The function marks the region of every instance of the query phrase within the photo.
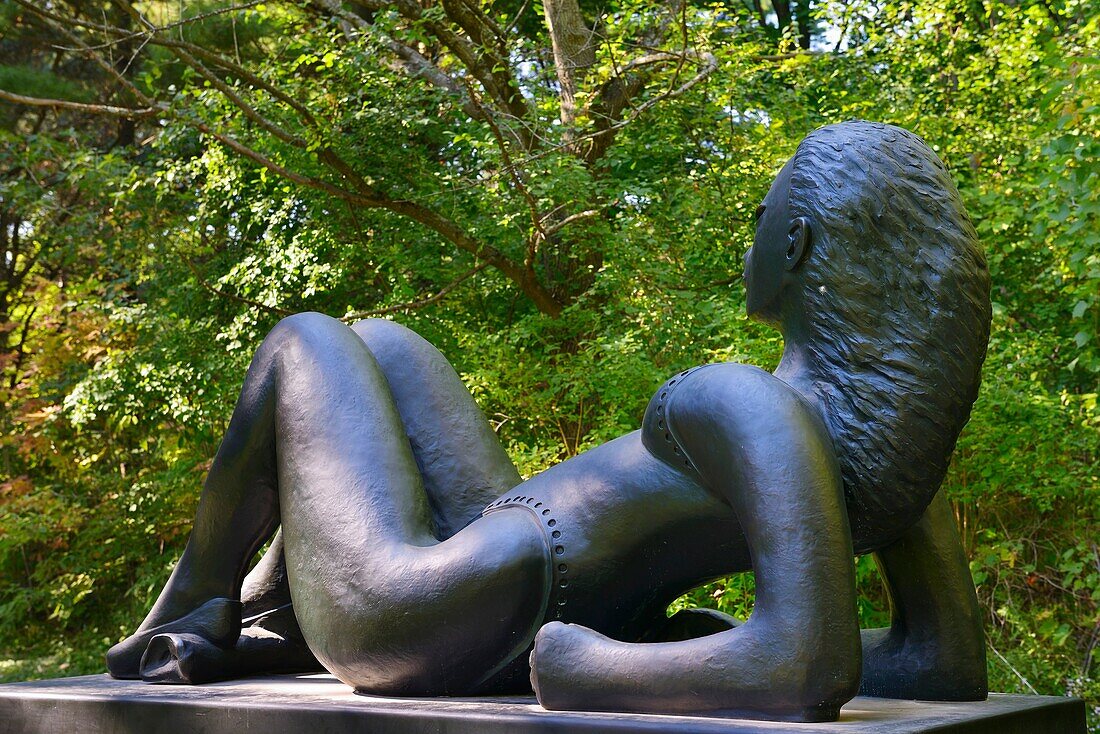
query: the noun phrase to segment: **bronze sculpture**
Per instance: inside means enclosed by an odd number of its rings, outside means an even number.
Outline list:
[[[759,718],[830,721],[856,692],[893,697],[970,700],[986,696],[984,644],[972,582],[940,483],[978,388],[990,320],[988,273],[972,227],[943,164],[919,138],[896,127],[856,121],[822,128],[802,142],[758,209],[756,241],[745,259],[748,314],[782,329],[786,351],[775,375],[741,364],[706,365],[682,372],[660,387],[639,429],[522,482],[472,399],[443,356],[421,338],[392,322],[372,320],[349,327],[316,313],[289,317],[257,349],[231,423],[208,476],[187,549],[139,631],[107,653],[111,675],[193,683],[257,671],[309,667],[315,660],[358,690],[394,695],[469,694],[523,690],[529,680],[546,708],[662,712],[722,710]],[[669,601],[706,580],[751,568],[758,579],[755,611],[745,623],[705,611],[664,618]],[[895,606],[892,628],[859,632],[855,609],[852,553],[876,552]],[[281,524],[278,540],[246,581],[247,563]]]

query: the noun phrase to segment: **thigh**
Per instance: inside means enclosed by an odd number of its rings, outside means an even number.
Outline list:
[[[369,319],[355,324],[352,328],[366,344],[386,378],[395,405],[402,421],[430,503],[438,537],[445,540],[477,516],[486,505],[519,483],[520,477],[481,410],[451,365],[437,349],[413,331],[396,323],[380,319]]]

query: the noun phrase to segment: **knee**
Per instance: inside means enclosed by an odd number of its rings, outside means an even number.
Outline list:
[[[348,327],[336,319],[317,312],[301,312],[283,318],[269,331],[257,353],[277,354],[283,352],[288,348],[301,347],[312,341],[339,331],[346,331]]]
[[[389,357],[404,361],[427,348],[434,350],[428,342],[412,330],[396,322],[384,319],[372,318],[357,322],[350,327],[375,355],[382,359]]]
[[[288,316],[279,321],[268,333],[254,354],[250,371],[266,372],[271,369],[284,367],[290,362],[295,362],[299,356],[305,353],[331,353],[337,346],[350,338],[355,341],[348,327],[337,319],[315,312],[304,312]]]
[[[301,312],[284,317],[268,333],[267,340],[299,339],[314,333],[338,326],[344,327],[341,322],[324,314],[316,312]]]
[[[380,340],[408,338],[417,335],[412,330],[396,322],[387,319],[377,318],[368,318],[356,322],[351,325],[352,330],[365,340]]]
[[[421,372],[438,370],[440,365],[446,363],[445,359],[433,345],[414,331],[398,323],[384,319],[375,318],[358,321],[351,328],[367,346],[387,374],[395,376],[412,370]]]

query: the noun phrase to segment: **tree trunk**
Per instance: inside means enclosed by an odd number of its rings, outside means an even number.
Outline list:
[[[595,64],[595,48],[592,42],[592,35],[584,22],[577,0],[544,0],[544,13],[551,39],[556,72],[560,87],[560,116],[562,124],[570,127],[576,120],[576,96],[578,85],[583,79],[585,71]]]
[[[811,0],[796,0],[795,15],[798,33],[798,40],[800,48],[804,50],[809,50],[811,43],[812,24],[811,15]]]
[[[789,0],[773,0],[773,6],[777,14],[778,26],[781,35],[791,24],[791,13]]]

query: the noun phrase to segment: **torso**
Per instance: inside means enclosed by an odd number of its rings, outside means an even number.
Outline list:
[[[729,505],[706,489],[692,467],[683,461],[666,439],[659,411],[677,382],[703,366],[674,377],[656,393],[640,429],[555,466],[519,485],[486,508],[485,514],[522,508],[535,514],[543,525],[555,573],[545,621],[557,620],[581,624],[620,640],[635,640],[665,615],[668,604],[686,591],[721,576],[752,567],[743,536]]]
[[[756,386],[764,375],[779,396],[794,393],[810,412],[816,410],[793,388],[771,374],[738,364],[696,366],[671,378],[653,395],[640,429],[555,466],[521,484],[488,506],[484,513],[523,511],[535,513],[542,525],[555,574],[543,623],[555,620],[584,625],[617,640],[636,641],[664,617],[668,605],[680,595],[708,581],[753,567],[744,535],[729,504],[708,488],[687,456],[698,446],[683,446],[666,421],[667,409],[677,391],[690,391],[694,376],[707,370],[707,379],[729,379],[738,384],[750,372]],[[509,667],[512,681],[526,677],[527,655],[520,656]],[[708,372],[724,366],[728,376]],[[857,546],[868,545],[869,539],[856,539]]]

